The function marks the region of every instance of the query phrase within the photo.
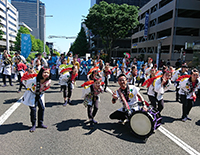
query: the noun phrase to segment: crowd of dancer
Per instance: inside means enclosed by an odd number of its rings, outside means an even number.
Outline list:
[[[129,121],[130,109],[140,100],[145,106],[146,104],[143,97],[139,92],[140,88],[146,86],[150,105],[156,109],[161,113],[164,107],[164,103],[163,96],[165,92],[172,88],[172,84],[174,84],[176,92],[176,101],[182,103],[182,121],[191,120],[188,116],[191,109],[196,99],[196,94],[200,95],[200,84],[199,71],[196,69],[192,69],[189,74],[187,63],[183,63],[180,68],[174,68],[171,66],[163,66],[161,70],[158,70],[157,64],[153,64],[153,60],[149,57],[147,63],[138,63],[135,58],[130,64],[126,63],[128,59],[126,55],[120,64],[120,62],[116,62],[114,67],[110,67],[109,63],[104,63],[99,54],[94,61],[90,58],[81,60],[71,52],[68,53],[67,58],[63,53],[58,59],[55,54],[48,60],[44,59],[40,53],[36,55],[36,57],[31,63],[27,63],[25,58],[19,54],[21,52],[16,52],[14,57],[11,59],[8,52],[4,50],[3,57],[1,57],[0,69],[3,79],[3,87],[6,87],[6,77],[8,77],[10,86],[13,86],[12,81],[12,72],[15,78],[19,83],[18,94],[24,86],[26,90],[22,98],[22,103],[29,106],[32,126],[29,132],[34,132],[36,128],[36,107],[38,107],[38,127],[47,128],[43,123],[45,105],[44,96],[44,91],[50,88],[51,79],[51,75],[55,74],[56,78],[59,78],[60,90],[62,91],[64,100],[63,105],[71,104],[71,98],[75,83],[79,76],[85,74],[87,77],[88,81],[82,84],[83,90],[82,97],[84,100],[84,104],[87,108],[87,112],[90,124],[92,126],[98,122],[94,119],[98,110],[98,104],[100,100],[99,93],[108,92],[112,94],[112,103],[115,103],[118,98],[123,104],[123,107],[114,112],[110,116],[111,119],[117,119],[121,122]],[[117,80],[120,87],[117,91],[112,91],[108,86],[112,74],[115,84]]]

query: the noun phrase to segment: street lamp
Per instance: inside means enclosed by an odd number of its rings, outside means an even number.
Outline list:
[[[156,59],[157,69],[159,69],[159,65],[161,52],[162,41],[168,37],[166,36],[158,39],[156,40],[159,41],[157,49],[157,58]]]

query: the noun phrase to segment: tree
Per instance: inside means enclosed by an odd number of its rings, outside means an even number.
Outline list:
[[[138,7],[131,5],[124,4],[120,5],[113,3],[109,4],[104,1],[102,1],[98,4],[100,5],[96,4],[91,8],[90,7],[89,14],[85,17],[84,21],[86,25],[92,32],[95,36],[99,36],[101,39],[106,51],[107,51],[109,56],[113,46],[113,42],[117,39],[121,38],[125,38],[129,31],[134,29],[139,23],[137,17],[138,19]]]
[[[0,29],[0,40],[2,40],[3,36],[4,33],[2,29]],[[0,23],[0,28],[2,28],[3,27]],[[0,22],[1,24],[1,19]]]
[[[75,41],[70,48],[69,51],[71,51],[75,54],[81,55],[82,56],[86,54],[88,52],[89,48],[89,43],[88,43],[84,28],[82,27],[79,33],[78,34],[78,35]]]
[[[29,32],[28,28],[24,27],[20,27],[20,29],[19,29],[17,34],[16,41],[14,43],[15,45],[14,50],[16,51],[21,50],[21,33],[26,34],[30,34],[30,30]]]

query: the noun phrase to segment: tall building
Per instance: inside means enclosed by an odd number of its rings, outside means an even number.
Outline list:
[[[30,27],[32,30],[31,34],[37,39],[44,41],[45,23],[45,4],[38,0],[11,0],[11,4],[16,7],[19,13],[19,22],[22,23],[22,22],[26,23],[26,25]]]
[[[110,4],[111,3],[115,3],[121,5],[119,4],[124,4],[124,3],[129,5],[133,5],[141,7],[143,6],[151,0],[96,0],[96,4],[98,4],[102,1],[105,1]]]
[[[161,51],[161,59],[165,60],[169,59],[174,62],[181,56],[182,48],[186,53],[184,57],[185,61],[191,61],[193,58],[193,50],[189,48],[185,49],[185,44],[186,42],[191,44],[196,41],[200,39],[200,25],[199,27],[200,21],[200,0],[192,0],[188,1],[182,0],[152,0],[142,7],[138,17],[141,24],[135,30],[135,32],[132,36],[132,48],[131,52],[132,56],[137,56],[143,54],[147,57],[150,56],[155,60],[158,52],[156,51]],[[149,15],[149,19],[147,25],[148,29],[145,28],[145,23],[146,13],[150,14]],[[161,43],[161,50],[159,47],[159,43]],[[146,37],[144,37],[145,31],[146,30]]]
[[[3,38],[4,39],[0,40],[0,50],[6,49],[6,33],[9,33],[9,38],[10,46],[12,46],[13,48],[14,42],[15,41],[17,40],[15,39],[17,35],[18,29],[18,12],[16,8],[8,2],[8,32],[6,32],[6,5],[5,0],[1,0],[0,3],[0,23],[2,27],[1,29],[4,33]]]

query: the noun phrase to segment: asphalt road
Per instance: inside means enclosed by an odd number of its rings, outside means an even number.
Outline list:
[[[158,154],[180,155],[191,154],[186,151],[184,147],[180,147],[172,140],[158,130],[145,141],[134,136],[130,131],[128,124],[125,125],[119,124],[114,120],[110,120],[109,116],[112,112],[121,107],[121,103],[111,104],[111,95],[108,93],[104,93],[100,95],[101,101],[99,105],[99,110],[95,119],[99,122],[93,129],[90,129],[87,123],[87,114],[86,109],[83,105],[81,96],[83,88],[78,87],[85,81],[79,80],[73,91],[72,100],[72,105],[62,106],[63,100],[58,81],[53,81],[51,88],[45,93],[46,104],[44,124],[48,126],[47,130],[37,128],[34,133],[30,133],[29,129],[31,125],[29,114],[29,107],[21,104],[12,114],[0,127],[0,155],[30,155],[34,154],[49,155],[61,154],[85,155],[96,154],[94,155],[110,154],[114,155],[123,154],[132,154],[136,155],[147,154],[153,155]],[[164,128],[198,152],[200,152],[200,112],[200,100],[196,102],[189,115],[192,120],[184,122],[180,121],[182,105],[175,101],[175,93],[173,90],[164,94],[165,106],[162,115],[164,124],[161,125]],[[2,87],[0,85],[0,96],[1,100],[0,105],[0,118],[24,93],[17,94],[17,89],[18,85],[14,82],[14,86]],[[113,90],[118,89],[118,84],[114,84],[111,80],[109,87]],[[147,101],[146,88],[142,88],[141,92]]]

